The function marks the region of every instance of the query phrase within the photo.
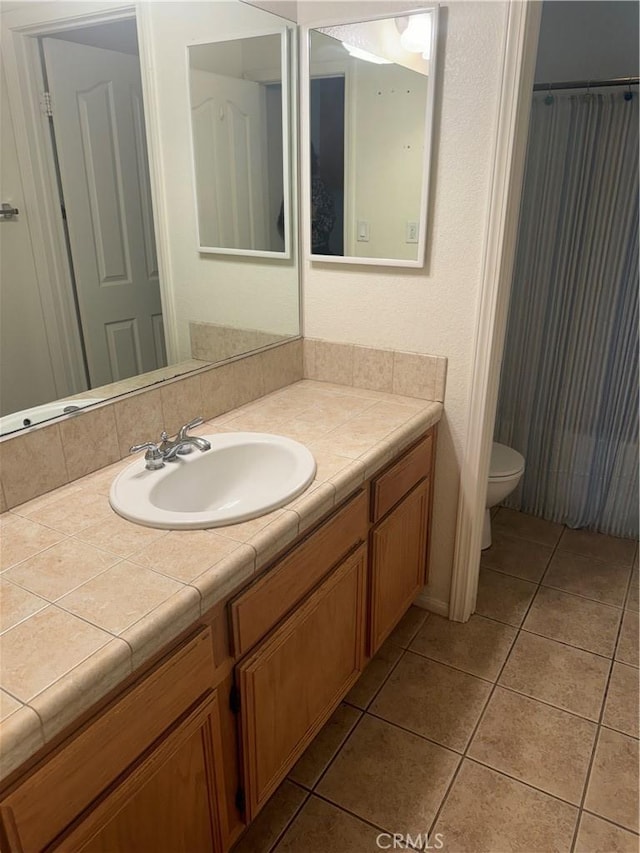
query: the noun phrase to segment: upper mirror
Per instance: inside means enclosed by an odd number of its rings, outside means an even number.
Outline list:
[[[264,35],[231,39],[214,43],[192,45],[188,48],[193,149],[199,242],[200,252],[254,255],[274,254],[289,257],[291,236],[290,207],[290,176],[288,90],[288,30],[283,26],[280,31]]]
[[[406,15],[314,29],[309,32],[307,88],[310,144],[306,182],[311,216],[306,241],[308,252],[313,260],[422,267],[424,256],[430,149],[432,128],[437,8]]]

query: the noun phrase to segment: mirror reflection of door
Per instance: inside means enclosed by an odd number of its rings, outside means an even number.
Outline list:
[[[75,31],[71,36],[86,43],[66,40],[64,36],[42,39],[45,68],[53,106],[52,124],[73,274],[89,384],[93,388],[131,377],[166,365],[166,356],[150,190],[139,60],[137,53],[111,49],[118,44],[117,32],[108,35],[105,24],[101,33],[109,48],[100,47],[100,26],[91,28],[92,32]],[[138,43],[129,34],[122,42],[132,52]],[[135,22],[126,22],[131,29],[135,32]]]
[[[344,187],[345,163],[345,75],[315,77],[311,80],[310,93],[310,119],[312,180],[311,197],[312,250],[314,254],[333,255],[339,256],[344,255]],[[326,195],[331,198],[328,204]]]

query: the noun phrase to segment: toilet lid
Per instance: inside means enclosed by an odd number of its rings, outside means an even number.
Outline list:
[[[523,456],[514,449],[500,443],[494,442],[492,448],[489,476],[494,478],[503,477],[508,477],[523,471],[525,461]]]

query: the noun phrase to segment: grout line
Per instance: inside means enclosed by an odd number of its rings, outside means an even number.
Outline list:
[[[634,830],[622,825],[611,819],[598,814],[597,813],[587,809],[582,809],[582,812],[599,819],[614,826],[627,832],[634,836],[638,837],[639,833]]]
[[[304,791],[305,795],[299,805],[294,810],[282,829],[277,835],[272,845],[269,846],[266,853],[273,853],[308,801],[311,795],[311,792],[286,777],[277,790],[286,782],[294,785]],[[234,849],[246,835],[252,823],[248,823],[245,830],[229,853],[233,853]],[[276,792],[269,798],[272,799]]]

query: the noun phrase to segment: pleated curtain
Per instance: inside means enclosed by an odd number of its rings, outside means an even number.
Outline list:
[[[638,537],[638,227],[638,95],[627,101],[619,91],[602,94],[568,94],[534,95],[519,234],[494,439],[520,450],[526,461],[521,486],[507,501],[508,506],[554,521],[624,537]]]

